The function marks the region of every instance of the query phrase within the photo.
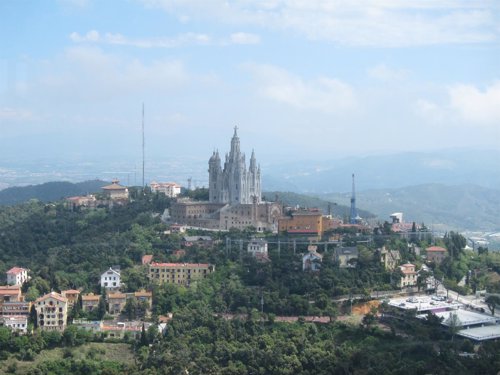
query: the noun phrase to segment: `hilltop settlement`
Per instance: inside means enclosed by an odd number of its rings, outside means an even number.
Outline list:
[[[93,194],[68,198],[47,204],[35,201],[0,209],[0,301],[0,372],[39,374],[266,374],[471,373],[496,374],[500,369],[500,255],[485,247],[469,248],[464,237],[454,231],[438,237],[424,223],[404,222],[402,212],[391,215],[388,221],[370,222],[358,215],[353,181],[350,214],[341,218],[317,208],[289,205],[262,197],[261,168],[253,150],[247,166],[236,127],[227,153],[222,160],[217,149],[208,160],[209,188],[186,189],[176,182],[152,182],[146,187],[128,187],[115,180]],[[108,355],[117,345],[125,345],[129,361],[113,359]]]

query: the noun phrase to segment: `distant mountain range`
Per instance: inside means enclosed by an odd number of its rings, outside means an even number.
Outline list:
[[[108,184],[108,182],[97,180],[91,180],[77,183],[63,182],[49,182],[37,185],[32,185],[20,187],[11,187],[0,191],[0,205],[12,205],[24,202],[34,198],[44,202],[56,201],[66,197],[89,194],[90,193],[100,192],[102,187]]]
[[[495,189],[500,187],[500,151],[480,150],[449,150],[445,151],[422,153],[401,153],[390,155],[376,155],[330,160],[326,158],[322,161],[305,161],[263,165],[263,185],[266,190],[285,191],[292,191],[300,193],[313,193],[350,192],[352,184],[351,174],[355,173],[356,188],[360,191],[375,189],[387,189],[426,184],[438,184],[453,185],[472,184]]]
[[[377,189],[358,192],[356,196],[357,206],[374,213],[383,221],[389,219],[389,215],[396,212],[402,212],[404,221],[409,222],[415,221],[419,223],[424,222],[428,227],[432,226],[437,230],[500,231],[500,190],[487,188],[469,184],[465,185],[451,186],[440,184],[425,184],[421,185],[393,189]],[[350,198],[350,193],[332,193],[318,195],[320,199],[346,204]]]

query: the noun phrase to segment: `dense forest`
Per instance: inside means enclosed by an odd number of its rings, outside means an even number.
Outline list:
[[[356,295],[360,301],[368,300],[371,292],[394,289],[399,272],[387,272],[380,262],[377,249],[383,245],[400,250],[402,261],[422,264],[421,257],[410,250],[408,240],[425,247],[430,238],[426,235],[406,239],[392,234],[388,225],[382,225],[370,236],[352,232],[342,233],[345,243],[359,248],[359,256],[354,268],[339,268],[332,257],[333,249],[318,249],[325,255],[319,273],[303,272],[301,254],[307,251],[307,244],[277,247],[273,234],[267,234],[270,244],[268,262],[257,262],[239,244],[255,235],[252,229],[211,234],[215,242],[214,247],[186,246],[182,255],[174,252],[182,247],[182,235],[169,233],[159,217],[171,202],[163,195],[131,189],[131,201],[128,205],[92,209],[69,209],[63,202],[45,203],[33,200],[20,205],[0,208],[0,273],[15,265],[30,268],[32,279],[23,288],[28,298],[33,299],[51,290],[77,288],[85,292],[101,292],[98,285],[99,275],[111,265],[120,265],[127,292],[145,288],[153,291],[152,321],[168,313],[174,313],[163,337],[153,330],[144,332],[139,342],[130,342],[132,362],[124,363],[94,354],[82,358],[76,354],[91,342],[99,342],[103,338],[86,334],[70,326],[63,334],[49,334],[36,331],[29,337],[18,337],[0,328],[0,354],[5,364],[0,370],[15,372],[15,360],[29,362],[48,351],[63,347],[62,357],[33,362],[25,373],[42,374],[312,374],[382,374],[473,373],[495,374],[500,368],[500,348],[498,342],[487,343],[477,347],[444,331],[431,319],[421,322],[410,319],[387,321],[380,320],[388,306],[382,304],[356,323],[344,320],[350,311],[351,296]],[[478,254],[464,250],[463,236],[450,233],[438,242],[447,248],[451,256],[440,266],[430,270],[452,288],[499,290],[498,281],[492,281],[491,274],[500,273],[500,258],[484,249]],[[155,261],[204,262],[214,264],[216,271],[209,278],[190,287],[149,285],[141,259],[144,254],[153,254]],[[328,316],[328,323],[309,323],[303,316]],[[276,320],[277,316],[298,316],[297,323],[285,323]],[[459,287],[457,282],[474,269],[465,287]]]

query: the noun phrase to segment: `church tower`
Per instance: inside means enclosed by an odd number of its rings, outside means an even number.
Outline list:
[[[235,127],[233,136],[231,140],[231,148],[229,153],[225,155],[225,161],[223,170],[222,168],[219,153],[215,151],[209,161],[209,198],[210,202],[219,203],[227,203],[231,205],[240,204],[251,204],[256,200],[258,204],[261,200],[261,196],[260,169],[257,165],[254,152],[252,151],[249,170],[246,169],[245,155],[240,151],[240,141],[237,132],[237,127]]]

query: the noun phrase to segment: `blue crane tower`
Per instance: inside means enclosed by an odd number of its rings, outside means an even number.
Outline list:
[[[356,175],[352,174],[352,194],[350,202],[351,203],[350,210],[350,224],[357,224],[360,218],[358,216],[356,207],[355,188],[355,176]]]

